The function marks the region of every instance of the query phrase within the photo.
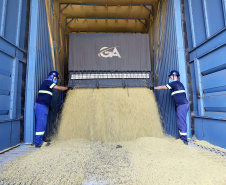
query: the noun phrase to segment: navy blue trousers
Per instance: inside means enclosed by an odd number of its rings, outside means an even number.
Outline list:
[[[47,118],[49,110],[49,107],[46,106],[41,104],[35,103],[35,108],[36,122],[36,126],[35,141],[35,145],[41,145],[43,142],[43,138],[45,131],[47,122]]]
[[[187,141],[187,127],[186,118],[189,107],[189,104],[181,104],[183,105],[179,105],[177,108],[177,123],[179,131],[180,137],[182,140]]]

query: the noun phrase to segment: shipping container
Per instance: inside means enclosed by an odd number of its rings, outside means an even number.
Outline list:
[[[72,34],[107,34],[119,34],[123,37],[127,34],[145,36],[140,40],[149,50],[149,56],[144,56],[141,60],[148,59],[150,67],[151,83],[155,85],[163,85],[168,83],[168,73],[175,68],[181,73],[180,81],[184,84],[189,101],[190,109],[187,119],[188,127],[188,137],[194,139],[205,140],[215,145],[226,148],[226,80],[226,61],[224,55],[226,48],[226,0],[220,0],[111,0],[84,0],[0,0],[0,57],[1,61],[0,70],[0,151],[14,146],[20,143],[30,144],[34,143],[35,124],[34,105],[40,85],[52,69],[59,72],[61,78],[59,85],[67,85],[71,77],[71,67],[86,75],[86,68],[78,69],[80,65],[71,66],[67,64],[70,55],[69,42]],[[176,122],[175,106],[169,91],[156,91],[155,93],[162,119],[163,128],[167,134],[178,137],[178,130]],[[49,113],[46,136],[52,135],[57,126],[56,122],[66,94],[55,91],[52,102],[53,111]],[[126,76],[130,75],[131,70],[135,72],[147,72],[140,66],[126,64],[123,68]],[[98,73],[99,69],[94,66],[90,71]],[[122,71],[120,66],[115,66],[114,71]],[[77,47],[82,44],[77,41]],[[93,79],[94,73],[89,73]],[[133,51],[130,56],[135,56]],[[113,75],[107,73],[101,75]],[[139,76],[144,74],[135,74]]]

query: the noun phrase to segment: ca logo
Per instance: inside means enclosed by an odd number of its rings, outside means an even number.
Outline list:
[[[110,58],[108,57],[112,58],[113,56],[117,56],[118,58],[122,58],[121,57],[117,49],[117,47],[120,47],[118,46],[114,47],[110,47],[112,48],[105,47],[103,47],[100,49],[100,53],[98,53],[98,54],[99,57]],[[111,50],[113,51],[110,51]]]

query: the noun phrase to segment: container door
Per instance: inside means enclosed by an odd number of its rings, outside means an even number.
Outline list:
[[[47,19],[46,4],[51,1],[39,0],[30,0],[30,14],[29,27],[28,44],[27,63],[26,86],[25,108],[24,119],[24,142],[28,144],[32,144],[34,140],[35,130],[35,120],[34,107],[40,86],[45,79],[47,78],[50,71],[54,70],[54,65],[51,45],[50,41],[49,26],[51,26]],[[51,105],[53,109],[49,114],[48,123],[54,123],[57,114],[59,110],[58,100],[59,98],[57,93],[54,89],[53,97]],[[49,127],[47,123],[47,128]]]
[[[193,108],[194,128],[196,139],[202,139],[219,146],[226,148],[226,81],[226,59],[225,55],[226,51],[226,0],[184,0],[189,49],[190,61],[189,61],[191,72],[191,77],[193,100]]]
[[[24,80],[23,76],[25,68],[26,60],[24,60],[25,53],[24,49],[25,41],[26,13],[27,7],[27,0],[1,0],[0,3],[0,151],[13,146],[20,142],[20,135],[22,116],[23,111],[22,106],[24,91],[23,93],[24,85]]]

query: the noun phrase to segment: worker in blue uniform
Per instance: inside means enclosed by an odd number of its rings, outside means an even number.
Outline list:
[[[59,77],[58,72],[54,71],[51,71],[48,76],[48,78],[43,81],[38,92],[38,97],[35,104],[36,125],[35,142],[35,146],[39,148],[42,144],[43,142],[43,137],[45,132],[47,120],[49,109],[53,94],[53,89],[54,89],[62,91],[73,89],[70,87],[58,86],[57,84],[57,80]]]
[[[187,127],[186,118],[189,107],[188,101],[186,97],[186,94],[184,86],[179,80],[179,76],[180,76],[179,72],[175,70],[172,70],[169,75],[169,83],[166,85],[154,87],[154,89],[159,90],[166,89],[170,89],[171,91],[171,95],[173,98],[175,102],[176,106],[177,119],[177,123],[179,131],[180,137],[184,143],[185,144],[187,145],[188,144],[187,139]]]

